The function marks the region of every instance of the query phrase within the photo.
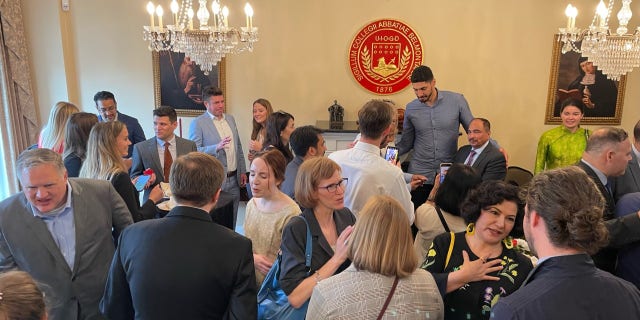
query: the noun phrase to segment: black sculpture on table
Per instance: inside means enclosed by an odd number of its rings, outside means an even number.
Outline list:
[[[336,127],[344,125],[343,124],[344,112],[344,108],[338,104],[337,105],[337,100],[334,100],[334,104],[327,109],[330,113],[330,125],[332,128]]]

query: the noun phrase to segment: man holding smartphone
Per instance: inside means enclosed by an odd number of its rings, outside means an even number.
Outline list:
[[[398,167],[389,163],[380,156],[380,145],[392,129],[391,125],[394,112],[389,104],[381,100],[370,100],[358,111],[358,120],[361,136],[353,148],[337,151],[330,154],[329,157],[341,166],[343,177],[348,178],[348,182],[344,196],[344,203],[356,216],[370,197],[379,194],[385,194],[391,196],[400,202],[405,209],[411,224],[414,219],[414,209],[409,191],[402,170]]]

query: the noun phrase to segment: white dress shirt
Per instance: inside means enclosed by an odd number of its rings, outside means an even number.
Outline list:
[[[224,147],[226,155],[227,172],[231,172],[237,170],[236,155],[236,147],[233,133],[223,114],[222,113],[222,118],[218,119],[210,113],[206,112],[211,116],[213,123],[217,130],[221,140],[227,137],[231,138],[230,142]]]

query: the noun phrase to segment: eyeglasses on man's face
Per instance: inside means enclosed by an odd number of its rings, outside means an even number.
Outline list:
[[[339,187],[343,190],[344,190],[347,184],[348,180],[348,178],[343,178],[337,183],[332,184],[325,186],[320,186],[317,188],[322,188],[327,190],[327,191],[331,193],[335,193],[336,192],[338,187]]]
[[[113,105],[106,108],[98,108],[98,110],[101,114],[105,114],[110,113],[116,110],[116,106],[114,105]]]

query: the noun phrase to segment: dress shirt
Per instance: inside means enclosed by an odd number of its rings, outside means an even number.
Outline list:
[[[72,193],[71,185],[67,181],[67,200],[64,206],[47,213],[41,213],[36,207],[31,206],[34,216],[43,220],[47,227],[52,237],[68,265],[71,270],[73,270],[75,261],[75,246],[76,240],[74,214],[71,195]]]
[[[473,165],[479,157],[482,152],[486,147],[489,142],[490,144],[490,141],[488,139],[480,148],[474,149],[473,148],[470,150],[476,153],[472,156],[474,157],[471,162],[471,163],[467,164],[470,166],[474,166]],[[469,160],[470,155],[471,157],[471,151],[469,155],[465,160],[464,163],[466,165]]]
[[[167,141],[169,144],[169,151],[173,160],[175,161],[177,157],[177,153],[176,140],[175,135],[173,135],[172,138],[165,142],[165,141],[160,139],[156,137],[157,143],[157,148],[160,161],[162,169],[163,167],[164,169],[164,146]]]
[[[398,200],[405,210],[409,218],[409,222],[413,224],[414,218],[414,209],[410,194],[407,188],[403,173],[400,168],[389,163],[380,156],[379,147],[359,140],[353,148],[334,152],[329,155],[329,158],[333,160],[341,167],[343,176],[349,179],[345,190],[344,199],[345,206],[351,210],[356,216],[370,197],[379,194],[386,194]]]
[[[230,127],[225,118],[225,114],[222,114],[222,118],[218,119],[211,113],[207,112],[207,114],[211,117],[212,121],[220,136],[221,140],[229,136],[231,139],[229,143],[225,148],[227,168],[227,172],[231,172],[237,170],[236,155],[236,149],[233,132]]]
[[[437,91],[437,98],[433,106],[429,106],[416,99],[407,104],[405,115],[401,140],[397,144],[400,156],[413,149],[413,155],[407,172],[423,175],[431,180],[439,170],[440,163],[452,162],[453,157],[457,151],[457,146],[460,124],[467,130],[469,124],[473,117],[467,102],[462,94],[446,91]]]

